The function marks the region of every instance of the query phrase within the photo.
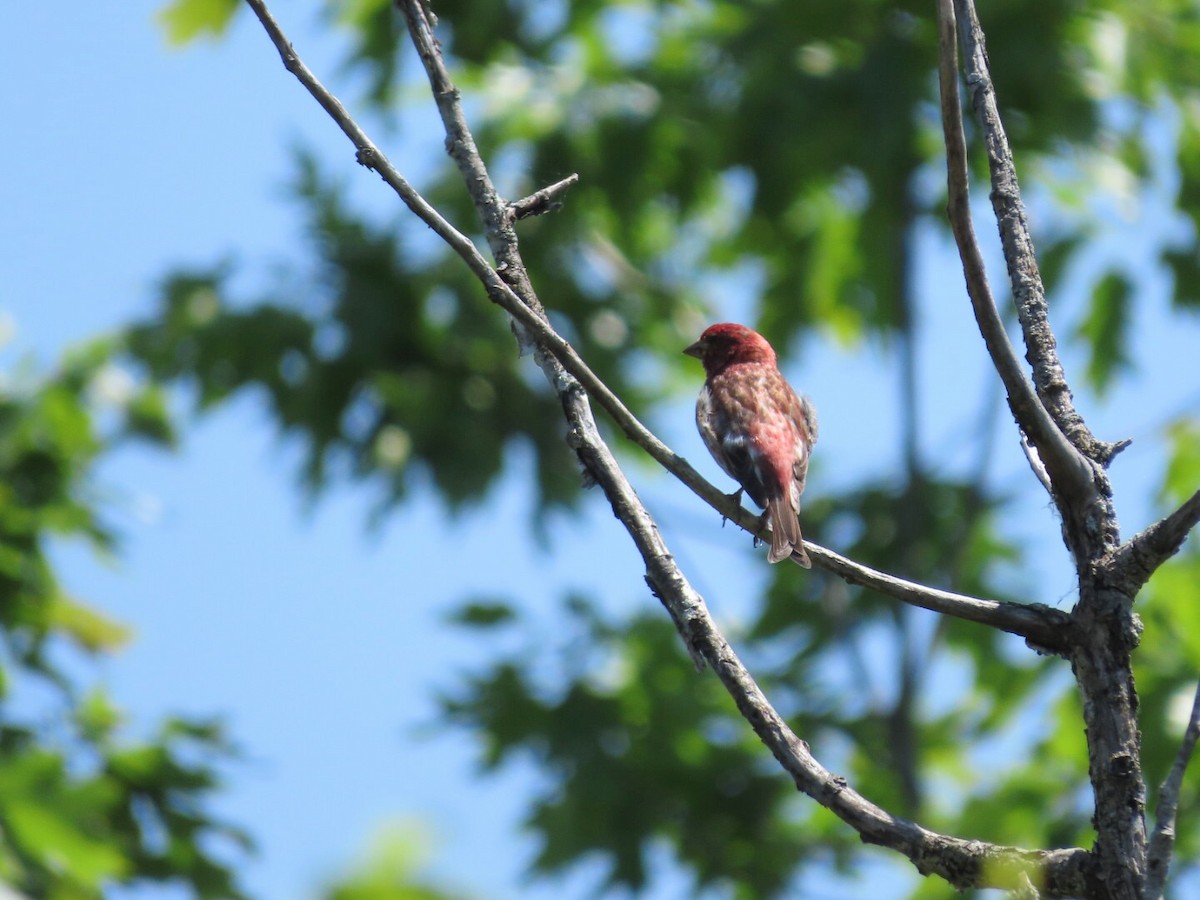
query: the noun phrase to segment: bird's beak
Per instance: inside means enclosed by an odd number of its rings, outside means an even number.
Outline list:
[[[703,357],[704,347],[703,339],[700,339],[693,343],[682,351],[685,354],[700,359]]]

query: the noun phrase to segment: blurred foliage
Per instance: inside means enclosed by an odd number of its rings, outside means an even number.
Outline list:
[[[70,595],[53,574],[48,548],[55,541],[84,541],[102,554],[115,550],[116,534],[104,519],[93,472],[97,460],[116,444],[134,437],[169,445],[174,435],[160,388],[138,383],[113,363],[114,345],[100,341],[70,353],[48,377],[19,366],[0,387],[0,662],[0,882],[33,897],[98,898],[116,884],[163,883],[185,886],[196,897],[226,898],[242,896],[227,859],[249,848],[246,836],[209,815],[204,804],[219,784],[218,765],[232,754],[218,724],[177,719],[166,720],[148,739],[124,736],[122,712],[99,690],[81,691],[60,662],[72,649],[91,655],[111,653],[127,639],[125,628]]]
[[[420,875],[423,861],[429,855],[425,831],[416,823],[399,823],[382,828],[373,840],[368,852],[361,864],[321,893],[322,900],[458,900],[464,894],[451,892],[431,883]]]
[[[451,507],[479,498],[502,471],[504,449],[513,441],[532,442],[538,466],[539,508],[565,504],[576,497],[580,477],[570,458],[562,453],[561,426],[556,419],[557,398],[513,356],[507,324],[498,316],[478,314],[478,287],[456,259],[442,254],[420,270],[406,252],[403,232],[364,224],[344,209],[334,188],[320,181],[312,160],[303,159],[297,188],[310,218],[314,253],[322,268],[302,280],[309,286],[280,299],[247,306],[228,300],[224,269],[176,274],[165,283],[163,311],[154,321],[130,330],[127,346],[157,379],[192,377],[201,407],[209,407],[248,385],[264,389],[281,428],[303,438],[307,449],[304,480],[314,491],[328,483],[329,469],[380,482],[385,506],[403,500],[418,462]],[[593,353],[593,364],[636,405],[645,392],[617,367],[614,350]],[[463,432],[473,435],[468,452],[460,439]]]
[[[609,864],[606,884],[641,888],[647,877],[646,846],[665,839],[700,887],[748,897],[785,896],[793,890],[798,867],[815,862],[851,877],[863,848],[856,837],[813,803],[802,802],[744,723],[716,679],[696,677],[669,620],[655,609],[615,622],[590,597],[572,596],[564,607],[570,624],[558,630],[552,689],[547,687],[545,641],[536,638],[470,678],[442,699],[449,722],[473,728],[486,740],[480,758],[488,771],[516,759],[533,760],[547,782],[532,802],[527,824],[543,840],[536,867],[552,873],[600,851]],[[1087,843],[1090,810],[1069,798],[1059,803],[1064,784],[1086,786],[1086,755],[1075,709],[1068,745],[1046,753],[1035,768],[1020,764],[1051,742],[1039,735],[1004,753],[984,791],[976,792],[975,754],[987,759],[998,736],[1013,735],[1033,693],[1046,687],[1049,664],[1026,653],[1018,640],[948,620],[929,630],[931,619],[835,579],[815,574],[800,582],[780,577],[757,612],[731,639],[778,710],[823,760],[884,808],[972,838],[1039,845]],[[939,485],[922,528],[881,555],[879,536],[871,525],[841,550],[874,566],[920,558],[929,562],[911,577],[985,596],[1007,598],[985,562],[1016,554],[994,531],[994,504],[980,502],[970,485]],[[809,511],[831,529],[848,519],[893,529],[909,497],[879,486],[839,500],[836,515],[824,499]],[[536,629],[520,619],[518,604],[470,602],[455,621],[474,629]],[[962,803],[947,808],[924,797],[924,781],[957,783]],[[923,697],[938,682],[951,695],[948,708],[935,714],[923,712]]]
[[[471,100],[472,126],[502,188],[512,199],[578,171],[566,212],[521,222],[522,252],[558,327],[636,412],[647,417],[681,382],[678,348],[719,308],[730,276],[756,285],[755,324],[780,348],[810,329],[851,345],[866,336],[903,337],[913,313],[913,236],[918,225],[943,224],[944,193],[934,71],[936,30],[926,3],[651,2],[448,0],[435,9],[456,78]],[[230,294],[226,266],[177,274],[164,286],[162,310],[138,332],[133,351],[160,377],[196,379],[206,405],[245,387],[265,387],[277,422],[309,444],[304,481],[320,489],[329,471],[383,482],[382,506],[403,500],[414,478],[429,476],[452,508],[479,499],[499,474],[509,445],[531,443],[539,473],[539,511],[575,502],[579,481],[563,456],[547,390],[505,345],[503,321],[481,310],[482,289],[403,209],[389,222],[369,221],[312,157],[300,152],[292,189],[308,224],[310,266],[291,272],[277,292],[252,299]],[[1013,0],[981,9],[995,66],[993,74],[1018,164],[1036,174],[1060,207],[1043,228],[1049,292],[1068,271],[1092,296],[1071,331],[1091,352],[1087,381],[1102,390],[1130,363],[1127,326],[1143,298],[1114,260],[1080,270],[1069,265],[1097,234],[1096,195],[1132,196],[1177,166],[1181,215],[1200,210],[1200,175],[1188,150],[1200,140],[1200,111],[1187,100],[1200,83],[1190,52],[1200,27],[1167,0],[1094,4]],[[360,106],[384,121],[405,124],[398,62],[409,49],[390,0],[341,0],[326,4],[326,19],[350,39],[349,66],[367,82]],[[227,0],[175,0],[161,13],[168,36],[180,40],[224,28],[236,5]],[[422,188],[429,200],[468,232],[476,218],[455,169],[445,160]],[[1175,303],[1191,305],[1193,240],[1157,248],[1178,275]],[[447,422],[476,436],[469,455],[448,452]],[[1173,127],[1174,154],[1165,159],[1154,142]]]
[[[1097,389],[1103,391],[1109,387],[1120,370],[1129,366],[1131,362],[1124,347],[1131,311],[1131,284],[1125,274],[1109,272],[1097,285],[1089,313],[1080,324],[1079,331],[1090,347],[1089,363],[1085,373]]]
[[[795,864],[814,855],[826,857],[833,848],[804,841],[803,821],[814,813],[810,805],[798,821],[794,788],[764,761],[756,738],[741,723],[717,681],[696,678],[688,658],[678,653],[678,637],[668,619],[652,610],[622,624],[605,620],[592,601],[575,595],[564,604],[566,640],[553,650],[564,677],[562,689],[545,690],[532,672],[541,654],[528,646],[470,680],[443,700],[449,721],[481,730],[486,739],[483,763],[489,770],[520,756],[531,757],[548,781],[534,800],[527,824],[544,839],[535,865],[553,872],[598,851],[609,863],[607,884],[643,888],[648,876],[643,847],[648,840],[667,839],[694,874],[697,884],[732,883],[762,894],[782,890]],[[478,622],[476,628],[521,627],[516,613],[493,624]]]
[[[783,349],[810,333],[887,357],[899,383],[916,383],[914,347],[922,293],[913,276],[918,230],[944,227],[932,5],[924,2],[735,0],[442,0],[434,10],[478,140],[503,192],[512,199],[578,171],[565,211],[520,223],[523,257],[556,325],[637,414],[648,420],[695,375],[678,354],[710,317],[732,317],[731,283],[755,296],[752,310],[736,309]],[[304,483],[315,491],[347,476],[378,487],[381,513],[427,481],[453,510],[479,500],[501,475],[511,445],[533,449],[538,513],[575,504],[580,494],[554,398],[523,360],[478,285],[402,211],[390,222],[369,221],[314,159],[299,153],[294,191],[309,228],[303,259],[268,297],[237,296],[230,267],[178,272],[165,280],[160,310],[129,333],[129,350],[155,379],[188,383],[205,409],[246,388],[263,391],[276,424],[305,446]],[[568,599],[566,632],[482,668],[442,698],[448,720],[480,735],[486,768],[531,758],[547,778],[527,818],[542,844],[534,869],[549,873],[601,857],[612,887],[646,885],[650,849],[668,846],[696,882],[741,897],[781,896],[818,868],[852,873],[864,852],[850,832],[813,804],[799,801],[711,680],[693,678],[668,622],[657,610],[621,622],[604,615],[598,594]],[[1089,843],[1090,796],[1079,709],[1064,665],[1035,657],[1018,641],[966,623],[938,620],[815,573],[798,583],[780,574],[737,637],[739,649],[797,731],[872,800],[955,834],[1033,846]],[[1146,294],[1117,256],[1086,256],[1105,236],[1100,202],[1136,198],[1178,180],[1167,202],[1183,226],[1152,250],[1175,279],[1170,301],[1181,310],[1200,304],[1196,226],[1200,213],[1200,15],[1170,0],[1010,0],[981,6],[998,98],[1019,167],[1049,210],[1038,233],[1051,298],[1068,286],[1089,298],[1063,330],[1089,354],[1083,385],[1103,392],[1135,363],[1130,336]],[[986,461],[968,474],[943,472],[912,395],[902,399],[898,473],[842,494],[814,494],[805,511],[806,532],[877,568],[969,594],[1056,602],[1021,574],[1029,550],[1006,539],[1007,499],[992,488]],[[1176,701],[1199,665],[1185,621],[1199,599],[1194,549],[1153,580],[1142,613],[1148,625],[1138,657],[1147,777],[1160,778],[1176,743]],[[355,102],[406,138],[406,41],[389,0],[327,2],[326,20],[342,29],[363,95]],[[221,30],[234,10],[229,0],[175,0],[163,17],[172,40]],[[421,189],[460,228],[475,220],[456,170],[443,159]],[[1196,488],[1200,438],[1180,423],[1163,503]],[[519,600],[468,603],[457,622],[487,634],[526,627]],[[1182,829],[1180,859],[1196,860],[1200,838]],[[564,672],[551,689],[539,672],[549,658]],[[916,896],[948,896],[944,884],[924,881]],[[970,134],[977,172],[984,172],[976,134]]]
[[[223,34],[239,5],[238,0],[174,0],[160,11],[159,20],[170,44],[183,45],[201,36],[217,37]]]

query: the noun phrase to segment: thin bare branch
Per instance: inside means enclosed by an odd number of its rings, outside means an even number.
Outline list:
[[[778,714],[718,630],[701,601],[694,605],[690,603],[671,613],[676,620],[690,622],[691,639],[724,684],[742,714],[801,791],[828,808],[859,833],[864,842],[895,849],[911,860],[921,874],[937,874],[959,890],[984,886],[1014,889],[1022,884],[1022,874],[1030,873],[1044,888],[1045,897],[1070,897],[1087,895],[1091,855],[1079,848],[1044,851],[1023,850],[937,834],[907,820],[892,816],[850,788],[844,778],[824,768]]]
[[[1200,735],[1200,684],[1198,684],[1185,734],[1167,777],[1160,787],[1155,809],[1155,829],[1149,840],[1146,894],[1147,900],[1159,900],[1163,897],[1176,835],[1175,828],[1179,797],[1183,779]]]
[[[1136,594],[1158,568],[1179,550],[1190,532],[1200,521],[1200,491],[1197,491],[1177,509],[1159,521],[1149,526],[1121,546],[1113,556],[1109,566],[1110,578],[1131,595]]]
[[[280,54],[285,68],[294,75],[330,116],[355,146],[357,162],[374,171],[394,190],[404,203],[460,256],[491,293],[496,283],[502,285],[492,266],[478,251],[471,240],[459,231],[413,188],[349,114],[341,103],[315,76],[302,61],[262,0],[246,0]]]
[[[562,205],[558,198],[565,194],[567,190],[579,181],[579,174],[573,174],[520,200],[510,203],[508,209],[514,220],[518,220],[551,212],[561,209]]]
[[[822,547],[805,542],[814,564],[839,576],[848,583],[861,585],[913,606],[991,626],[1022,637],[1038,652],[1066,655],[1073,643],[1073,627],[1070,615],[1063,611],[1039,604],[1017,604],[981,599],[915,584],[858,564]]]
[[[501,198],[491,179],[467,122],[458,91],[445,64],[439,43],[433,32],[435,20],[430,17],[427,2],[396,2],[405,18],[413,43],[429,81],[432,95],[443,123],[446,139],[446,149],[458,168],[479,217],[503,280],[511,286],[522,303],[529,306],[544,318],[544,311],[530,283],[519,253],[509,205]]]

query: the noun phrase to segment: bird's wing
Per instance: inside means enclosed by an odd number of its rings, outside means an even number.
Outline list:
[[[818,439],[819,428],[817,415],[814,407],[810,401],[806,396],[800,395],[798,398],[804,427],[807,433],[809,447],[816,444]]]
[[[761,507],[765,506],[767,495],[761,476],[761,453],[751,434],[734,424],[735,418],[729,409],[730,399],[725,392],[718,390],[715,396],[710,385],[706,383],[697,400],[696,415],[697,427],[708,450],[723,471],[737,481],[755,503]]]

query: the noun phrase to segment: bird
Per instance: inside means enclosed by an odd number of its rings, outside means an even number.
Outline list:
[[[700,360],[707,376],[696,403],[696,425],[707,448],[722,470],[739,483],[741,489],[759,506],[772,529],[767,561],[774,564],[792,556],[804,569],[812,566],[804,547],[798,516],[812,448],[818,438],[817,412],[807,398],[797,394],[778,369],[776,353],[764,337],[748,327],[730,322],[711,325],[683,352]]]

